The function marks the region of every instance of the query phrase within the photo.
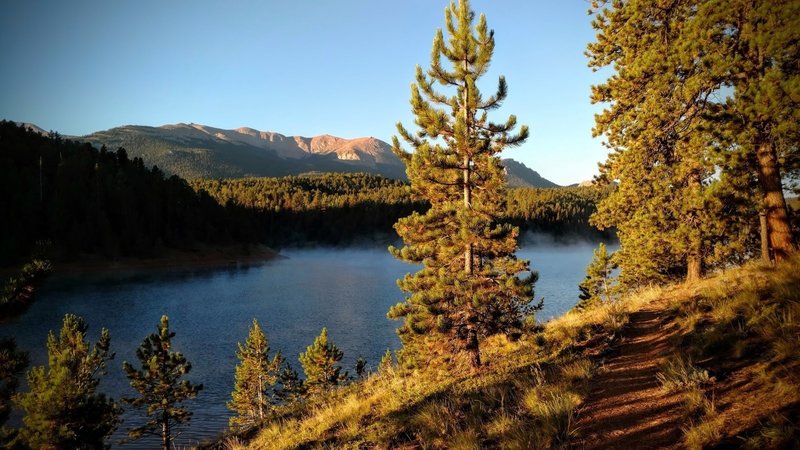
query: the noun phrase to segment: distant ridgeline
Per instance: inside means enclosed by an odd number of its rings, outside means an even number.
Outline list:
[[[407,183],[375,175],[334,173],[274,178],[250,178],[215,180],[202,179],[187,181],[177,176],[168,177],[156,167],[146,168],[141,158],[129,159],[125,150],[108,151],[55,136],[45,136],[4,120],[0,124],[0,207],[6,218],[0,226],[0,265],[18,262],[28,256],[36,241],[53,241],[54,256],[61,259],[75,258],[81,254],[96,254],[108,257],[129,256],[156,256],[166,248],[187,249],[198,243],[221,244],[260,242],[275,246],[314,244],[341,245],[376,239],[394,239],[393,225],[399,218],[427,208],[426,202],[412,200]],[[589,225],[588,220],[597,202],[608,194],[607,190],[590,187],[555,188],[509,188],[506,214],[502,218],[525,230],[563,235],[581,235],[594,238],[606,236]]]
[[[52,240],[54,257],[68,260],[86,252],[110,256],[152,256],[164,248],[184,248],[200,242],[214,244],[257,241],[263,236],[242,207],[222,207],[207,194],[194,191],[184,180],[176,176],[167,178],[158,168],[147,169],[140,158],[129,159],[124,149],[112,152],[57,137],[46,137],[18,126],[12,122],[2,121],[0,125],[0,210],[5,218],[0,223],[0,264],[6,265],[17,262],[29,255],[36,241]]]

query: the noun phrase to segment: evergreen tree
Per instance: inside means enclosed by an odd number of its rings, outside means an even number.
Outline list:
[[[178,406],[184,401],[195,398],[202,389],[202,384],[194,384],[181,379],[191,371],[191,364],[181,353],[172,351],[172,339],[176,334],[169,330],[168,316],[164,315],[161,319],[156,332],[148,336],[137,350],[136,355],[142,366],[141,370],[137,370],[127,361],[123,362],[123,368],[133,388],[139,393],[139,397],[122,398],[124,402],[138,408],[146,408],[148,420],[144,425],[129,429],[128,433],[131,439],[138,439],[147,434],[160,436],[163,450],[169,450],[177,425],[190,422],[191,412],[184,406]]]
[[[580,296],[579,294],[580,301],[577,306],[583,308],[601,302],[610,303],[616,294],[616,283],[612,276],[612,272],[617,268],[617,264],[613,260],[613,254],[609,254],[604,243],[600,243],[598,247],[593,253],[593,258],[587,269],[587,275],[584,281],[579,284]]]
[[[0,341],[0,448],[6,448],[15,437],[18,431],[4,426],[11,413],[11,399],[19,384],[18,377],[29,363],[27,352],[19,351],[13,338],[2,338]]]
[[[598,31],[597,41],[589,45],[590,65],[595,68],[614,66],[615,72],[606,82],[593,87],[592,101],[609,105],[596,118],[595,135],[605,135],[612,151],[601,167],[601,176],[606,182],[617,181],[619,188],[601,202],[591,222],[602,228],[617,227],[620,243],[619,260],[622,267],[621,281],[627,286],[667,281],[683,273],[689,281],[699,279],[711,255],[720,253],[720,247],[730,244],[730,236],[740,235],[725,215],[722,203],[713,198],[714,189],[709,186],[722,182],[716,175],[718,165],[712,150],[717,143],[708,118],[714,107],[713,96],[722,86],[719,77],[713,77],[697,59],[698,49],[690,38],[699,0],[682,0],[665,4],[657,0],[634,0],[623,2],[612,2],[600,10],[592,24]]]
[[[413,198],[428,200],[432,206],[425,214],[415,213],[398,221],[395,228],[406,245],[401,249],[389,249],[400,260],[423,265],[422,270],[399,281],[399,287],[411,295],[389,311],[389,317],[406,319],[398,332],[404,344],[404,361],[413,363],[417,354],[432,358],[436,352],[468,351],[473,367],[481,365],[479,342],[487,335],[505,333],[513,336],[520,332],[526,307],[531,302],[534,276],[519,278],[517,274],[529,271],[529,263],[515,258],[518,230],[496,219],[504,209],[505,193],[504,170],[497,155],[506,147],[521,144],[529,134],[525,125],[515,135],[516,118],[511,115],[504,124],[488,121],[488,112],[498,108],[507,95],[506,80],[500,76],[497,92],[489,97],[482,96],[475,82],[488,70],[494,48],[494,33],[488,30],[485,17],[481,15],[473,31],[474,14],[467,0],[459,0],[458,5],[451,3],[444,13],[448,37],[447,42],[441,29],[437,31],[433,43],[431,67],[426,73],[418,66],[411,94],[411,105],[419,131],[413,134],[398,123],[398,133],[414,148],[412,154],[402,150],[397,136],[393,140],[393,151],[405,161]],[[434,91],[435,83],[454,88],[453,95]],[[443,56],[449,67],[442,64]]]
[[[101,376],[105,374],[107,361],[113,358],[114,354],[110,352],[110,336],[107,329],[102,329],[98,342],[92,345],[86,341],[87,323],[78,316],[66,314],[58,337],[51,331],[47,337],[48,367],[40,366],[32,368],[28,373],[27,380],[30,391],[17,396],[16,401],[25,414],[20,435],[21,440],[28,448],[43,449],[98,449],[107,448],[103,441],[115,431],[120,422],[121,408],[111,399],[96,392]]]
[[[271,360],[269,356],[270,348],[266,337],[255,318],[248,336],[244,344],[239,343],[236,355],[240,361],[235,370],[235,382],[232,398],[227,405],[230,410],[234,411],[237,415],[230,418],[230,424],[231,428],[247,429],[265,420],[276,401],[274,393],[275,386],[279,379],[283,359],[279,351]]]
[[[792,0],[704,0],[699,2],[691,34],[687,39],[702,47],[703,53],[697,52],[699,64],[722,80],[725,85],[733,88],[733,94],[718,109],[718,118],[733,144],[728,147],[728,152],[744,154],[733,159],[757,180],[761,196],[759,209],[766,213],[766,233],[775,259],[781,261],[797,249],[797,243],[792,234],[785,197],[783,179],[785,175],[796,175],[800,169],[800,80],[798,44],[800,37],[800,2]],[[722,167],[727,171],[742,169],[735,165]]]
[[[279,376],[280,387],[275,393],[276,398],[286,404],[294,403],[303,399],[306,393],[306,388],[305,384],[297,372],[288,362],[284,360],[284,364]]]
[[[321,332],[312,345],[308,346],[306,351],[300,354],[299,358],[305,374],[305,385],[307,389],[313,393],[317,393],[322,392],[326,389],[337,385],[347,378],[347,374],[341,374],[341,367],[336,364],[343,358],[343,352],[339,350],[333,342],[329,342],[327,329],[323,328]]]

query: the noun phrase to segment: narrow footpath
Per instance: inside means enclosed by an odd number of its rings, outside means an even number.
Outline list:
[[[570,447],[578,449],[648,449],[681,448],[681,395],[663,392],[657,379],[661,366],[672,351],[669,341],[670,332],[665,329],[664,312],[656,309],[646,309],[631,314],[629,322],[622,331],[621,340],[615,347],[614,352],[603,361],[594,377],[590,380],[591,388],[586,400],[577,413],[575,428],[576,435]]]

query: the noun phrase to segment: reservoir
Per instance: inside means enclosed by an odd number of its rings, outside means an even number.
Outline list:
[[[47,360],[45,344],[49,330],[59,331],[64,314],[71,313],[84,317],[89,326],[88,338],[94,344],[102,327],[110,329],[112,351],[116,353],[101,384],[100,390],[118,400],[123,396],[135,396],[121,368],[124,359],[140,367],[134,353],[145,337],[155,331],[161,315],[169,315],[174,350],[182,352],[193,365],[189,380],[205,384],[197,399],[185,403],[194,414],[189,427],[185,427],[175,445],[186,446],[216,436],[226,428],[230,412],[226,407],[233,386],[236,344],[244,341],[253,318],[257,319],[266,333],[272,352],[280,351],[302,375],[297,357],[315,338],[323,327],[327,327],[330,339],[344,352],[343,368],[353,374],[356,359],[364,356],[370,370],[375,368],[386,349],[397,350],[401,344],[394,331],[400,324],[385,318],[390,306],[403,300],[403,293],[397,288],[396,279],[418,268],[396,260],[382,247],[357,248],[290,249],[280,252],[284,257],[262,263],[218,268],[156,270],[121,273],[72,276],[52,276],[42,288],[28,311],[11,323],[0,325],[0,336],[15,336],[19,349],[30,351],[31,365],[44,365]],[[596,243],[538,244],[524,245],[517,256],[531,261],[531,267],[541,275],[535,287],[536,301],[544,296],[544,308],[538,315],[540,322],[562,314],[577,303],[578,284],[583,278]],[[123,423],[112,440],[115,448],[127,429],[144,423],[138,413],[123,405],[126,410]],[[140,440],[124,445],[123,449],[152,448],[160,441]],[[28,390],[23,382],[20,391]]]

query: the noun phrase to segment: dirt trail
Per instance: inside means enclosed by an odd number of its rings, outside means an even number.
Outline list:
[[[631,314],[629,322],[623,330],[621,342],[615,346],[615,352],[604,360],[596,375],[590,380],[591,389],[584,403],[577,413],[576,426],[577,436],[571,448],[584,449],[616,449],[681,448],[681,396],[663,393],[656,377],[665,358],[673,352],[668,340],[670,332],[664,329],[663,311],[647,309]]]

